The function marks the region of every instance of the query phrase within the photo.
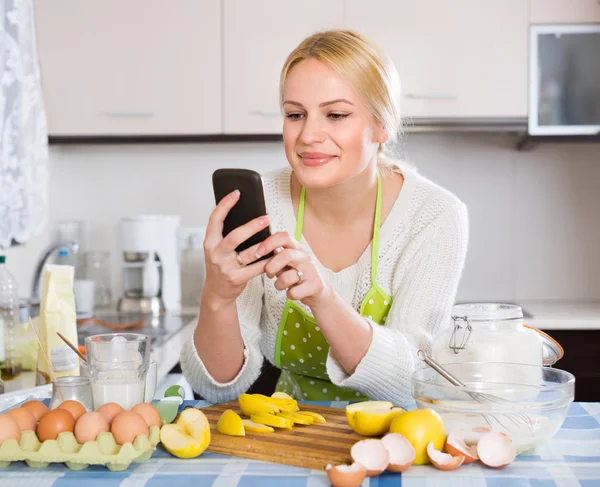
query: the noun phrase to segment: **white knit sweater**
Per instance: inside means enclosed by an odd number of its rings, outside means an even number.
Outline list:
[[[329,377],[334,384],[355,389],[372,399],[389,400],[400,407],[414,403],[411,393],[411,374],[420,363],[416,355],[419,349],[429,350],[432,339],[440,329],[449,325],[450,314],[466,255],[468,239],[468,217],[465,205],[452,194],[419,174],[410,166],[400,165],[405,180],[400,193],[380,230],[378,283],[394,300],[384,327],[372,323],[372,343],[351,377],[330,354],[326,364]],[[247,390],[259,376],[263,357],[274,363],[276,336],[286,299],[285,292],[276,291],[272,281],[263,275],[250,281],[237,301],[238,316],[245,345],[244,364],[238,375],[228,383],[219,383],[208,373],[192,342],[186,343],[181,352],[181,365],[184,375],[194,390],[209,401],[215,403],[231,400]],[[336,273],[321,265],[304,239],[301,244],[312,256],[323,279],[331,285],[337,293],[357,310],[371,286],[371,245],[355,264]],[[290,193],[291,168],[287,168],[266,175],[263,179],[272,232],[285,231],[294,236],[296,221]]]

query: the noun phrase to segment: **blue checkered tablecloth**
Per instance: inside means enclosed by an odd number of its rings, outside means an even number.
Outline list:
[[[0,469],[0,487],[182,487],[186,486],[201,487],[324,487],[330,485],[325,472],[233,457],[206,452],[196,459],[180,460],[169,455],[159,446],[150,461],[133,464],[126,472],[114,473],[102,467],[90,467],[82,471],[72,471],[61,464],[54,464],[43,470],[32,469],[20,462],[12,464],[7,469]],[[551,441],[531,453],[521,455],[509,466],[500,470],[487,468],[477,462],[449,472],[440,471],[430,466],[414,466],[402,475],[386,473],[364,481],[363,487],[526,487],[585,487],[600,486],[600,403],[573,403],[563,426]],[[315,402],[309,404],[342,407],[347,403],[333,403]],[[183,406],[196,403],[187,401]],[[201,402],[199,406],[208,405]]]

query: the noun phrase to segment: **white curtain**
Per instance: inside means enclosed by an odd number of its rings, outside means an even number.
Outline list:
[[[0,249],[16,243],[23,243],[41,232],[47,217],[48,153],[47,138],[47,127],[42,94],[35,33],[33,0],[0,0]]]

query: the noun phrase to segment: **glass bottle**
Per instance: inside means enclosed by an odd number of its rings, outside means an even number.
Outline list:
[[[110,261],[109,263],[110,253],[107,251],[86,251],[83,256],[84,264],[84,278],[95,281],[95,308],[109,308],[111,303],[110,278]]]
[[[0,377],[5,381],[13,379],[19,376],[21,372],[21,365],[17,355],[16,343],[17,337],[17,330],[19,323],[19,296],[17,282],[6,266],[6,257],[0,254],[0,362],[2,362]]]

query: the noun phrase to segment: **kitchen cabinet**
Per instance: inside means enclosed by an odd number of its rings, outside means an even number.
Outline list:
[[[282,127],[279,98],[279,78],[281,69],[288,55],[306,36],[323,29],[342,26],[343,17],[343,0],[305,0],[300,3],[290,0],[224,0],[224,133],[229,134],[243,134],[256,133],[260,134],[281,133]]]
[[[167,3],[157,0],[37,0],[35,6],[37,36],[44,97],[51,136],[114,136],[212,134],[221,132],[221,45],[220,0],[173,0]]]
[[[600,350],[600,330],[544,330],[562,345],[565,353],[564,357],[554,365],[555,368],[571,372],[575,377],[575,401],[582,402],[600,402],[600,365],[598,361],[598,350]]]
[[[521,0],[505,0],[501,2],[482,2],[478,0],[417,0],[346,0],[346,22],[349,27],[357,29],[371,38],[389,53],[399,73],[403,90],[401,110],[405,117],[414,118],[519,118],[527,116],[527,56],[528,2]]]
[[[600,0],[529,0],[530,12],[530,22],[534,24],[575,23],[600,23]]]

